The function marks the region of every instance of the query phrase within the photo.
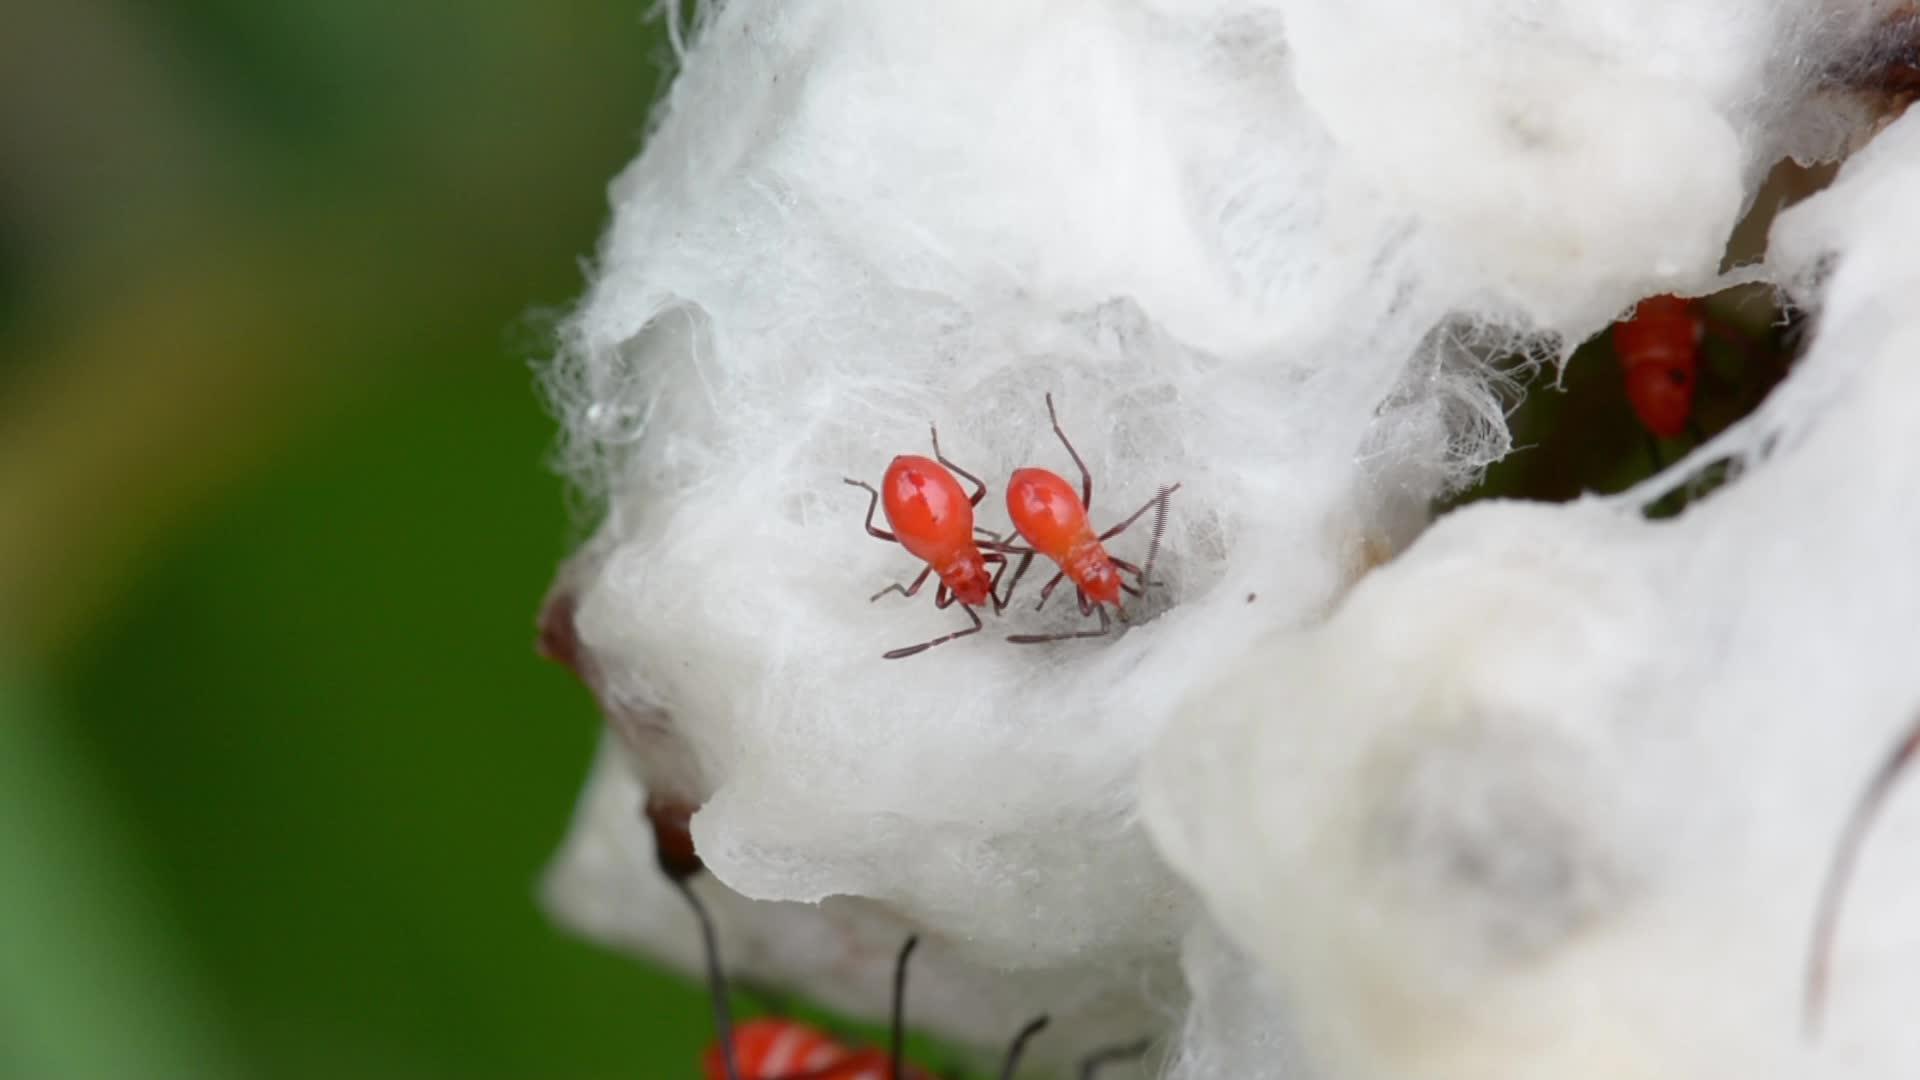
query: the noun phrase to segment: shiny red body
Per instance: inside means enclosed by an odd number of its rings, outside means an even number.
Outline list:
[[[1657,438],[1673,438],[1685,432],[1692,412],[1704,324],[1691,301],[1663,294],[1640,301],[1631,317],[1613,327],[1614,346],[1625,374],[1627,396],[1642,425]]]
[[[812,1027],[791,1020],[761,1017],[736,1026],[733,1043],[740,1080],[890,1080],[891,1064],[887,1053],[874,1049],[851,1051]],[[710,1047],[704,1062],[706,1080],[727,1080],[720,1046]],[[907,1065],[900,1080],[931,1080],[928,1073]]]
[[[1057,564],[1066,575],[1093,603],[1120,604],[1122,578],[1089,523],[1086,509],[1077,491],[1063,477],[1042,468],[1022,468],[1013,473],[1006,490],[1006,504],[1012,524],[1034,550]]]
[[[927,564],[961,603],[976,607],[990,604],[993,581],[974,535],[974,511],[964,490],[949,470],[935,460],[916,454],[895,457],[886,471],[880,490],[886,518],[902,546]]]

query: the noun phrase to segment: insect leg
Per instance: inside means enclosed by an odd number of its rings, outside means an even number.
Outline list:
[[[1145,1055],[1151,1044],[1149,1039],[1142,1039],[1132,1043],[1095,1051],[1082,1061],[1078,1074],[1079,1080],[1093,1080],[1098,1072],[1105,1066],[1139,1058]]]
[[[982,556],[982,565],[997,565],[998,567],[990,581],[989,590],[990,603],[996,615],[1002,611],[1005,605],[1000,592],[1000,586],[1010,564],[1007,556],[996,553],[989,553]]]
[[[1109,557],[1111,561],[1117,569],[1133,575],[1140,583],[1138,587],[1121,583],[1121,589],[1129,595],[1137,598],[1144,597],[1147,585],[1144,571],[1139,567],[1127,561]]]
[[[1044,395],[1053,429],[1078,467],[1083,479],[1082,508],[1090,507],[1091,503],[1092,482],[1090,473],[1085,464],[1063,431],[1057,417],[1051,393]]]
[[[1001,1080],[1012,1080],[1028,1042],[1050,1023],[1049,1018],[1044,1014],[1032,1020],[1017,1033],[1008,1050],[1000,1074]]]
[[[889,1076],[897,1080],[905,1075],[904,1032],[904,1007],[908,961],[919,942],[918,935],[909,935],[897,957],[894,978],[889,1050],[890,1062]],[[977,615],[974,620],[978,629]]]
[[[968,628],[948,634],[918,645],[893,650],[883,654],[883,658],[888,659],[903,658],[917,654],[938,645],[979,632],[984,626],[979,616],[972,607],[962,604],[962,610],[967,613],[973,625]]]
[[[1010,636],[1005,640],[1017,644],[1036,644],[1076,639],[1102,637],[1111,633],[1112,623],[1104,605],[1096,605],[1094,609],[1102,625],[1096,630],[1063,633],[1048,635],[1018,635]]]
[[[937,460],[952,471],[976,485],[976,490],[969,498],[970,505],[977,506],[985,496],[988,487],[979,477],[969,472],[954,462],[944,457],[938,442],[937,428],[930,422],[930,436]]]
[[[998,594],[995,599],[995,609],[997,613],[1003,610],[1010,602],[1014,591],[1033,561],[1035,554],[1029,551],[1023,554],[1010,582],[1003,593]],[[1000,558],[1005,559],[1004,555]],[[998,579],[996,575],[996,584]]]
[[[1035,610],[1041,610],[1049,599],[1051,594],[1064,578],[1065,574],[1064,570],[1059,572],[1043,587],[1039,601],[1036,605]]]
[[[933,568],[929,563],[912,582],[910,586],[903,586],[897,583],[891,585],[879,591],[870,598],[870,603],[891,592],[899,591],[904,597],[910,598],[917,594],[932,572]]]
[[[715,1016],[715,1024],[727,1080],[739,1080],[729,995],[723,966],[721,962],[714,925],[709,914],[686,878],[669,876],[669,880],[681,894],[695,914],[699,924],[707,970],[707,978]]]
[[[893,533],[877,528],[873,520],[875,511],[878,507],[880,495],[877,489],[862,481],[851,478],[843,478],[846,484],[865,489],[870,495],[870,503],[866,518],[866,531],[876,538],[896,543],[898,539]]]

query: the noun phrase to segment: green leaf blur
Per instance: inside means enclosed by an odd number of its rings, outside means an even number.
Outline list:
[[[580,534],[547,460],[553,437],[531,366],[547,353],[542,322],[583,287],[579,266],[605,221],[605,183],[638,148],[651,101],[665,81],[666,39],[639,3],[592,0],[512,6],[187,0],[165,5],[30,2],[0,46],[0,93],[30,109],[0,119],[0,500],[0,1076],[692,1076],[711,1029],[698,986],[562,935],[535,905],[536,878],[561,839],[599,729],[586,693],[532,652],[532,617],[553,566]]]

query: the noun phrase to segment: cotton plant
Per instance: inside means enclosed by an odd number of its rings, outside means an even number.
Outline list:
[[[1823,1026],[1804,1023],[1808,930],[1841,819],[1920,699],[1907,639],[1920,620],[1918,441],[1905,423],[1920,296],[1920,133],[1899,119],[1918,21],[1891,5],[1710,0],[1335,2],[751,3],[700,8],[642,154],[612,183],[613,219],[549,376],[570,473],[597,510],[597,530],[560,572],[543,618],[547,645],[593,687],[610,732],[546,889],[555,916],[594,938],[697,971],[693,918],[654,868],[648,799],[685,806],[728,968],[872,1018],[886,1014],[894,948],[917,931],[914,1024],[986,1048],[1041,1011],[1055,1019],[1033,1056],[1063,1062],[1127,1035],[1154,1034],[1174,1077],[1909,1076],[1920,1046],[1900,1017],[1915,884],[1896,858],[1917,823],[1892,806],[1865,854],[1834,944]],[[1647,295],[1700,295],[1737,282],[1768,284],[1814,320],[1805,357],[1760,410],[1639,490],[1561,505],[1480,504],[1434,519],[1431,507],[1507,453],[1511,360],[1552,365]],[[881,590],[923,566],[867,531],[867,493],[898,454],[942,455],[987,482],[981,527],[1011,536],[1001,492],[1018,467],[1080,475],[1049,418],[1048,397],[1093,481],[1092,524],[1108,528],[1176,482],[1162,519],[1110,542],[1154,579],[1115,634],[1031,646],[1005,641],[1090,628],[1067,591],[1036,612],[1040,571],[980,631],[897,661],[882,654],[969,627],[961,609]],[[1776,163],[1847,157],[1837,183],[1778,218],[1762,260],[1725,267],[1726,244]],[[1653,500],[1728,461],[1733,479],[1671,522],[1644,519]]]

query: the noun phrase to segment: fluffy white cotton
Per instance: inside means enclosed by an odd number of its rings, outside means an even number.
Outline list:
[[[649,152],[616,184],[616,224],[560,377],[578,442],[607,489],[608,518],[577,584],[577,628],[614,714],[655,717],[687,750],[644,763],[650,782],[704,799],[693,834],[714,874],[748,896],[797,902],[858,895],[965,944],[981,962],[1025,971],[1171,957],[1194,909],[1133,820],[1132,775],[1141,751],[1194,672],[1261,626],[1304,618],[1410,533],[1429,494],[1483,452],[1492,405],[1454,353],[1408,364],[1437,318],[1387,319],[1414,301],[1400,260],[1347,258],[1344,245],[1389,237],[1405,224],[1364,188],[1327,182],[1331,148],[1293,98],[1274,42],[1237,43],[1120,8],[994,4],[949,11],[938,36],[904,5],[725,7],[700,39]],[[1168,482],[1181,482],[1161,554],[1163,616],[1105,643],[1017,648],[1003,635],[1079,626],[1070,601],[1035,615],[1036,575],[1017,610],[980,635],[903,662],[880,653],[967,625],[960,612],[870,594],[918,569],[901,550],[864,534],[865,496],[842,477],[876,481],[893,454],[927,451],[927,423],[940,423],[946,453],[999,485],[1018,464],[1073,469],[1045,422],[1047,390],[1095,476],[1094,521],[1114,523]],[[1116,555],[1145,558],[1143,528],[1113,544]],[[983,521],[1005,529],[1003,511],[987,502]]]
[[[1167,851],[1202,888],[1220,919],[1280,983],[1319,1076],[1454,1078],[1910,1077],[1920,1072],[1920,1039],[1909,1019],[1920,926],[1912,916],[1920,878],[1903,854],[1920,838],[1920,801],[1906,799],[1880,824],[1842,925],[1826,1036],[1811,1042],[1801,1031],[1802,991],[1816,897],[1845,815],[1920,705],[1920,566],[1920,445],[1912,415],[1919,398],[1920,211],[1920,117],[1908,117],[1853,160],[1833,188],[1788,213],[1774,229],[1770,269],[1817,308],[1819,331],[1799,370],[1762,410],[1699,456],[1734,455],[1744,474],[1672,523],[1642,521],[1636,496],[1563,506],[1481,505],[1452,515],[1357,589],[1323,628],[1273,635],[1182,712],[1150,766],[1151,817]]]
[[[1429,501],[1508,448],[1492,354],[1516,346],[1566,349],[1645,293],[1706,286],[1761,173],[1785,145],[1847,128],[1804,98],[1810,38],[1782,5],[1709,0],[1601,4],[1245,2],[733,2],[706,10],[646,151],[613,183],[614,220],[551,377],[573,471],[605,510],[596,537],[562,576],[581,662],[647,786],[700,804],[692,834],[714,877],[741,897],[859,911],[941,936],[955,963],[1133,1017],[1177,1013],[1181,995],[1137,974],[1172,966],[1203,910],[1137,822],[1136,768],[1181,701],[1266,635],[1321,621],[1352,584],[1420,532]],[[1094,476],[1094,524],[1112,524],[1176,480],[1155,591],[1124,636],[1023,648],[1003,636],[1079,628],[1071,596],[1033,613],[1041,573],[985,632],[897,662],[880,653],[968,626],[961,611],[874,592],[920,569],[903,550],[864,533],[865,495],[842,478],[876,482],[894,454],[926,452],[932,422],[947,454],[991,484],[982,522],[1006,530],[999,489],[1013,468],[1036,464],[1075,476],[1043,409],[1047,391]],[[1609,553],[1583,582],[1555,583],[1565,632],[1505,631],[1489,596],[1543,606],[1558,563],[1528,546],[1546,527],[1517,510],[1458,556],[1506,575],[1482,587],[1370,585],[1310,664],[1258,652],[1238,680],[1292,671],[1287,693],[1332,695],[1372,672],[1370,617],[1417,643],[1487,621],[1484,657],[1573,646],[1638,610]],[[1267,901],[1305,854],[1255,861],[1218,882],[1209,866],[1268,834],[1246,830],[1252,771],[1230,784],[1207,756],[1253,736],[1196,735],[1192,780],[1160,772],[1166,838],[1215,906],[1311,912],[1336,894],[1309,884]],[[1624,901],[1643,869],[1629,844],[1617,879],[1584,880],[1529,933],[1545,942]],[[1485,815],[1515,799],[1463,744],[1418,786],[1443,806],[1455,768],[1488,784]],[[1183,1061],[1211,1061],[1194,1032],[1222,1032],[1214,965],[1188,958],[1198,997]],[[995,1013],[925,1012],[929,1027],[979,1040],[1032,1001],[1012,991]],[[641,913],[575,920],[597,934],[661,949],[666,922]],[[1611,791],[1614,774],[1548,740],[1555,782]],[[597,878],[564,875],[567,911],[592,910]],[[814,966],[768,967],[830,996]],[[1286,799],[1333,798],[1333,780],[1314,776]],[[1144,526],[1113,542],[1121,558],[1145,558]],[[624,810],[580,834],[631,828]],[[1360,722],[1329,745],[1360,746]],[[1567,512],[1613,522],[1611,508]]]
[[[1162,1075],[1169,1080],[1201,1080],[1206,1077],[1236,1080],[1310,1080],[1314,1075],[1291,1025],[1291,1012],[1270,978],[1252,961],[1209,924],[1198,925],[1183,946],[1183,973],[1193,998],[1185,1022],[1176,1040],[1177,1051]]]

